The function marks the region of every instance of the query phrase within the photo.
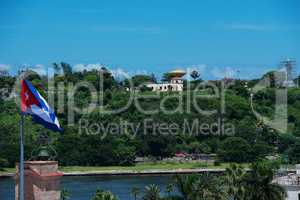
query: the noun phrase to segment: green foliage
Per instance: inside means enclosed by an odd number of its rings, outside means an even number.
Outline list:
[[[173,147],[172,145],[174,138],[172,138],[172,136],[159,135],[159,137],[158,137],[154,135],[148,135],[144,137],[143,137],[145,145],[142,148],[143,153],[147,155],[151,155],[155,157],[160,157],[160,158],[164,157],[168,157],[175,153],[174,145]]]
[[[225,161],[230,162],[239,162],[237,163],[245,162],[249,161],[250,157],[250,147],[249,143],[245,140],[239,137],[229,137],[223,141],[221,149],[219,153],[221,158]]]
[[[250,173],[246,176],[246,182],[247,186],[246,190],[247,190],[246,194],[248,199],[251,200],[283,200],[286,198],[286,194],[285,189],[281,186],[275,183],[272,183],[275,173],[275,172],[278,168],[278,165],[274,165],[274,163],[270,162],[264,162],[260,161],[252,164]]]
[[[168,195],[170,198],[172,191],[173,193],[174,187],[174,186],[171,182],[170,184],[167,184],[165,188],[165,191]]]
[[[161,200],[183,200],[183,198],[179,196],[173,195],[175,196],[171,196],[161,197]]]
[[[185,127],[186,123],[191,127],[194,120],[198,120],[199,124],[211,124],[217,122],[220,115],[214,114],[208,116],[200,114],[195,107],[189,100],[195,97],[195,101],[202,110],[220,110],[220,98],[196,98],[195,95],[212,94],[211,89],[190,94],[186,91],[179,93],[170,93],[174,96],[165,100],[164,105],[166,110],[174,110],[182,103],[183,109],[171,114],[165,114],[159,109],[162,99],[171,94],[163,93],[156,98],[145,98],[140,96],[155,94],[146,90],[141,93],[136,93],[134,99],[145,110],[158,109],[158,113],[149,115],[141,113],[134,105],[130,105],[127,110],[115,115],[104,115],[97,109],[88,115],[74,114],[75,121],[74,126],[67,126],[67,95],[64,96],[65,106],[63,110],[58,113],[58,117],[65,131],[61,134],[53,134],[54,146],[58,153],[58,159],[61,165],[97,166],[118,165],[133,165],[136,156],[153,157],[160,159],[173,156],[176,152],[203,153],[217,153],[221,161],[230,162],[247,162],[257,160],[266,156],[276,154],[283,154],[289,156],[291,164],[300,162],[300,148],[298,136],[300,135],[300,88],[288,89],[288,133],[280,134],[265,127],[261,128],[257,127],[257,121],[251,110],[249,99],[249,90],[245,87],[246,81],[236,80],[234,84],[227,89],[225,97],[226,111],[223,117],[226,123],[234,124],[235,131],[235,137],[203,134],[197,129],[187,133]],[[130,95],[125,89],[123,84],[119,84],[105,68],[79,72],[73,71],[70,64],[62,62],[54,64],[55,75],[53,79],[57,82],[77,84],[82,81],[86,81],[99,91],[102,86],[104,90],[103,99],[99,104],[103,105],[102,110],[120,109],[128,103]],[[0,99],[0,152],[1,158],[7,161],[9,167],[13,167],[18,158],[19,147],[18,142],[19,122],[18,107],[13,100]],[[127,127],[124,135],[117,135],[108,134],[107,138],[102,138],[104,131],[97,135],[89,134],[79,134],[79,119],[85,119],[90,123],[100,123],[105,126],[112,122],[117,123],[125,120],[137,127],[147,118],[153,121],[148,125],[163,124],[177,124],[179,129],[173,134],[161,134],[150,129],[134,131]],[[272,117],[274,113],[274,104],[276,96],[275,88],[267,88],[254,95],[255,110],[267,116]],[[25,143],[26,151],[26,159],[30,158],[31,151],[35,148],[39,133],[45,131],[41,126],[32,123],[31,119],[26,117],[25,128],[26,139]],[[80,108],[85,108],[91,101],[91,91],[81,86],[75,93],[75,105]],[[47,97],[47,81],[44,77],[32,72],[28,78],[41,91],[43,96]],[[7,75],[0,76],[0,89],[8,88],[8,92],[13,91],[16,77]],[[147,82],[155,82],[155,75],[137,75],[131,78],[135,86],[142,85]],[[252,87],[258,80],[247,81],[248,87]],[[199,84],[200,80],[192,81],[192,84]],[[55,107],[59,98],[55,95]],[[66,87],[64,93],[70,92]],[[191,111],[185,112],[189,106]],[[220,82],[216,81],[217,85],[220,86]]]
[[[300,162],[300,143],[298,140],[296,143],[291,146],[290,147],[286,152],[287,156],[288,154],[289,162],[295,164],[296,164]]]
[[[64,188],[61,192],[61,195],[60,200],[66,200],[70,199],[70,193],[65,189]]]
[[[143,200],[226,200],[230,199],[237,200],[284,200],[286,197],[285,189],[281,186],[273,182],[274,176],[280,165],[276,161],[260,160],[251,164],[250,171],[246,171],[242,166],[236,164],[232,164],[228,167],[223,175],[215,175],[207,173],[203,174],[179,175],[175,176],[174,184],[168,184],[165,188],[166,196],[161,196],[159,187],[153,184],[146,186],[143,195]],[[115,200],[118,198],[111,193],[110,191],[98,190],[92,200]],[[131,193],[135,200],[136,200],[141,192],[139,188],[133,187]],[[174,186],[176,186],[179,193],[179,195],[174,195]]]
[[[267,157],[265,156],[270,155],[274,152],[274,148],[266,143],[267,142],[259,141],[253,145],[251,149],[251,153],[250,153],[252,156],[252,158],[256,158],[257,159]]]
[[[226,190],[227,190],[227,194],[235,200],[242,200],[246,199],[246,187],[245,178],[246,174],[245,170],[241,166],[234,164],[233,164],[228,168],[226,169],[225,178],[225,184],[227,185]]]
[[[78,135],[77,133],[65,132],[63,136],[58,139],[56,147],[58,154],[58,159],[62,165],[72,166],[73,165],[96,166],[103,165],[101,166],[118,165],[131,165],[134,163],[135,155],[135,147],[127,145],[127,141],[124,139],[117,139],[113,137],[107,138],[103,140],[98,134],[97,136],[91,135]],[[75,145],[77,148],[73,149]]]
[[[8,167],[9,164],[7,159],[1,158],[0,159],[0,171],[2,171],[4,167]]]
[[[131,191],[131,193],[134,198],[134,200],[137,200],[141,192],[140,188],[136,187],[133,187]]]
[[[196,141],[195,141],[190,144],[189,145],[191,154],[192,153],[203,153],[207,154],[212,152],[212,150],[210,146],[205,142],[200,143]]]
[[[192,200],[196,199],[205,200],[214,200],[216,199],[221,200],[225,200],[227,196],[225,189],[222,185],[222,181],[215,177],[215,176],[207,174],[203,174],[201,175],[184,175],[176,176],[176,185],[184,200]]]
[[[136,75],[130,78],[132,79],[129,80],[125,80],[125,86],[130,87],[129,81],[131,81],[134,87],[138,87],[142,86],[142,85],[150,82],[154,82],[156,81],[154,77],[153,76],[145,75]]]
[[[272,182],[276,171],[278,168],[278,164],[270,161],[265,161],[261,160],[252,164],[250,172],[246,172],[244,168],[238,165],[234,164],[227,168],[224,176],[215,176],[207,174],[197,175],[184,175],[176,176],[176,184],[179,192],[184,200],[193,200],[197,199],[204,200],[221,200],[225,199],[242,200],[285,200],[286,194],[284,188]]]
[[[143,200],[159,200],[161,198],[160,195],[160,188],[156,185],[152,184],[145,187],[145,193],[143,197]]]
[[[118,200],[118,196],[117,198],[113,193],[109,191],[105,191],[101,189],[98,189],[95,194],[94,197],[90,200]]]

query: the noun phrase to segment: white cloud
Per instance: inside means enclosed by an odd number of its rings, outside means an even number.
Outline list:
[[[11,67],[10,65],[4,64],[0,64],[0,70],[9,71]]]
[[[47,72],[45,66],[41,64],[38,64],[34,65],[35,66],[29,68],[29,69],[34,71],[40,75],[46,75]]]
[[[94,63],[96,64],[78,64],[74,65],[73,70],[76,71],[81,71],[85,70],[89,71],[95,69],[99,70],[100,69],[103,67],[105,67],[105,65],[98,63]]]
[[[130,78],[130,74],[122,69],[120,68],[116,68],[118,69],[109,69],[109,70],[114,78],[119,81],[123,81],[122,80]]]
[[[212,69],[212,71],[211,72],[214,77],[219,78],[232,78],[236,77],[239,71],[240,70],[237,70],[231,67],[225,67],[224,69],[216,68]]]

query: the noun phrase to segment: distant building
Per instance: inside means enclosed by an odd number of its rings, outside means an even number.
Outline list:
[[[145,85],[153,91],[160,91],[164,92],[169,91],[183,91],[183,77],[186,73],[185,71],[178,69],[176,70],[171,71],[167,73],[166,72],[164,79],[162,83],[150,83]]]
[[[296,165],[296,173],[290,173],[286,175],[275,178],[273,182],[278,184],[282,186],[286,190],[287,194],[287,196],[286,200],[300,200],[300,165]]]

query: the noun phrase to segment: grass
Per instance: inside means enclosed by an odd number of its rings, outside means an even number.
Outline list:
[[[16,171],[16,169],[14,168],[5,168],[0,170],[0,176],[1,174],[10,173],[15,173]]]
[[[147,163],[140,163],[133,166],[60,166],[60,171],[69,173],[72,172],[93,172],[102,171],[100,172],[107,171],[105,172],[114,171],[133,171],[138,172],[150,170],[166,170],[187,169],[224,169],[230,165],[230,163],[223,163],[219,165],[221,166],[214,166],[213,163],[191,163],[187,162],[187,163],[165,162],[151,162]],[[4,171],[0,171],[0,175],[2,173],[13,173],[15,172],[15,168],[5,168]],[[250,165],[246,164],[243,164],[244,167],[248,167]]]
[[[187,169],[208,169],[206,168],[213,169],[223,169],[229,166],[229,164],[222,164],[219,166],[214,166],[213,164],[199,163],[177,163],[163,162],[159,162],[157,163],[143,163],[137,164],[134,166],[114,166],[88,167],[78,166],[60,167],[60,170],[64,172],[79,172],[100,171],[135,171],[140,172],[138,171],[157,170],[166,170]]]

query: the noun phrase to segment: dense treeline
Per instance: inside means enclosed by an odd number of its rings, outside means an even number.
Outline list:
[[[25,127],[26,141],[25,146],[27,160],[31,157],[32,150],[38,148],[38,138],[41,132],[47,132],[53,140],[53,146],[57,152],[57,158],[62,165],[132,165],[136,156],[147,156],[159,159],[172,156],[177,152],[196,153],[213,153],[218,155],[220,161],[231,162],[250,162],[271,155],[281,156],[285,162],[295,163],[300,161],[300,142],[298,138],[300,134],[300,88],[288,89],[288,131],[281,133],[265,125],[256,119],[251,110],[249,88],[253,87],[257,80],[247,81],[237,80],[225,91],[225,113],[220,112],[220,98],[195,98],[196,104],[203,110],[217,110],[217,112],[208,116],[199,113],[191,101],[196,94],[212,94],[211,88],[191,93],[203,81],[199,79],[185,83],[186,90],[182,93],[162,93],[153,98],[154,93],[142,89],[134,91],[134,102],[138,102],[141,108],[147,111],[157,109],[157,113],[144,114],[133,103],[125,110],[117,114],[106,114],[100,111],[117,109],[127,104],[131,93],[126,88],[131,80],[136,88],[144,82],[156,81],[154,76],[139,75],[126,80],[120,80],[110,74],[106,69],[77,72],[73,72],[71,66],[66,63],[54,64],[55,73],[53,78],[56,88],[64,91],[64,107],[59,107],[57,103],[60,97],[56,94],[54,100],[54,106],[60,121],[64,129],[63,133],[51,133],[40,126],[32,123],[30,117],[26,118]],[[0,103],[0,162],[2,166],[14,166],[18,156],[19,110],[13,98],[1,98]],[[80,114],[74,110],[74,122],[73,126],[68,126],[68,115],[70,111],[68,104],[68,93],[70,89],[66,86],[70,83],[75,84],[83,81],[90,83],[98,91],[103,91],[103,101],[97,102],[96,109],[88,114]],[[88,134],[96,132],[92,127],[88,127],[89,133],[79,127],[83,121],[92,124],[100,124],[105,127],[113,123],[119,124],[125,121],[132,123],[135,128],[147,119],[151,125],[160,124],[178,124],[177,129],[171,134],[160,133],[152,127],[144,129],[136,129],[128,128],[116,134],[111,134],[101,128],[98,134]],[[271,118],[274,114],[275,88],[270,87],[257,93],[254,97],[255,109],[260,113]],[[91,101],[92,97],[91,92],[84,87],[79,87],[74,94],[76,108],[85,108]],[[8,96],[14,90],[16,77],[5,74],[0,76],[0,88],[4,96]],[[27,77],[38,89],[43,96],[47,96],[48,82],[46,78],[33,73]],[[191,129],[195,121],[200,124],[217,124],[209,129]],[[170,114],[166,114],[160,107],[163,100],[167,95],[172,96],[163,101],[164,108],[169,111],[173,111],[180,105],[180,109]],[[220,88],[220,81],[215,81],[216,86]],[[64,89],[60,89],[61,84],[65,85]],[[225,134],[230,130],[231,135]],[[191,108],[187,113],[186,108]]]

